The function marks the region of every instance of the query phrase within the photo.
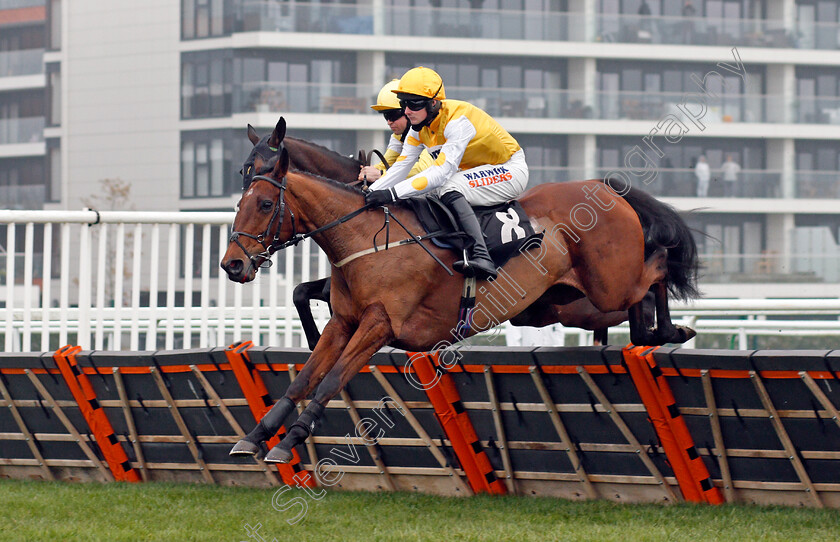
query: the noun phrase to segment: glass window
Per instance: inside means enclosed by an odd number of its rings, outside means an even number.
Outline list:
[[[182,145],[181,163],[182,187],[182,197],[189,198],[195,195],[194,185],[195,173],[195,144],[191,141],[184,141]]]
[[[206,197],[220,197],[236,193],[241,190],[241,177],[237,172],[251,148],[251,144],[243,135],[241,131],[219,130],[190,132],[182,132],[181,156],[181,198]],[[236,156],[236,167],[233,167],[233,156]]]
[[[182,39],[189,39],[215,37],[230,34],[233,28],[234,7],[234,0],[181,0]]]
[[[61,106],[61,74],[59,62],[52,64],[48,64],[46,68],[47,78],[47,91],[48,97],[47,104],[48,108],[47,115],[47,124],[50,126],[59,126],[61,123],[61,117],[62,113]]]
[[[210,194],[216,196],[223,195],[224,187],[224,178],[225,174],[224,167],[225,162],[224,160],[223,141],[219,138],[211,140],[209,161],[210,163]]]
[[[49,180],[49,189],[47,192],[47,200],[53,202],[57,202],[61,200],[61,148],[59,139],[52,139],[47,141],[47,156]]]
[[[229,115],[232,111],[232,87],[230,81],[232,70],[232,59],[229,53],[215,51],[186,54],[182,56],[182,70],[181,93],[182,101],[181,112],[182,118],[216,117]]]
[[[50,0],[47,5],[48,7],[48,25],[47,29],[48,35],[47,42],[49,50],[60,50],[61,48],[62,35],[61,30],[62,22],[61,24],[62,17],[61,10],[62,0]]]

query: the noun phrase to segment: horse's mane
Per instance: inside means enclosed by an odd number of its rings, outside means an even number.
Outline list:
[[[306,140],[289,136],[287,136],[283,139],[284,143],[290,140],[302,146],[313,148],[325,153],[333,156],[349,164],[358,165],[358,160],[343,155],[319,144]]]
[[[360,189],[333,179],[309,172],[298,170],[296,170],[298,174],[304,175],[315,180],[327,183],[335,187],[351,193],[364,196],[365,192]]]

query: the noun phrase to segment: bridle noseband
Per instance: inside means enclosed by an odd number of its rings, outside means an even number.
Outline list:
[[[265,175],[255,175],[252,179],[251,183],[261,180],[268,182],[280,190],[280,194],[271,218],[263,234],[255,235],[242,231],[232,231],[228,242],[235,242],[247,257],[254,268],[270,268],[273,263],[271,259],[272,254],[277,251],[300,242],[304,237],[296,232],[295,214],[289,209],[292,227],[292,235],[288,242],[281,243],[280,238],[285,212],[285,191],[287,187],[285,176],[279,181]],[[248,237],[260,243],[265,251],[252,255],[244,246],[239,239],[240,236]],[[278,221],[275,233],[271,238],[273,226],[276,220]],[[258,264],[258,258],[263,258],[262,262]],[[271,237],[270,243],[265,242]]]

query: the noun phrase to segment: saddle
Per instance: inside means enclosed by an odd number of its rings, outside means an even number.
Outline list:
[[[475,207],[473,208],[484,235],[489,254],[496,266],[500,267],[513,257],[519,254],[519,250],[534,238],[540,244],[544,233],[535,233],[531,222],[518,201],[514,200],[499,205]],[[436,195],[406,199],[406,201],[414,212],[431,241],[440,248],[455,250],[461,252],[470,248],[473,243],[472,239],[460,229],[455,218],[443,202]]]

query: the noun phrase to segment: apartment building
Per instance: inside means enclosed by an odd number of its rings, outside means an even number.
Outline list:
[[[244,132],[248,122],[266,134],[283,114],[292,134],[346,154],[385,145],[387,126],[368,108],[382,84],[417,64],[432,67],[444,77],[448,97],[472,101],[494,115],[524,146],[533,184],[611,175],[624,177],[690,214],[704,263],[702,290],[712,297],[840,297],[840,8],[835,0],[321,0],[149,0],[138,4],[100,0],[0,0],[0,206],[16,208],[77,209],[102,193],[104,179],[130,184],[133,210],[231,210],[241,187],[236,173],[250,146]],[[699,189],[694,167],[702,155],[711,170],[708,190]],[[739,165],[734,183],[724,179],[726,157]]]

